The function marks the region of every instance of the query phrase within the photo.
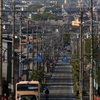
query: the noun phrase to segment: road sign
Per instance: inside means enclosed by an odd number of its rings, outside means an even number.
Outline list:
[[[19,77],[19,81],[23,80],[21,79],[23,78]]]
[[[29,48],[32,48],[32,46],[33,45],[29,44]]]
[[[58,62],[55,60],[52,62],[56,64]]]
[[[68,59],[66,55],[64,55],[63,59],[62,57],[62,62],[68,62]]]
[[[61,54],[61,51],[58,53]]]
[[[50,59],[49,63],[53,63],[52,59],[51,61]]]
[[[39,53],[36,59],[36,61],[41,62],[43,62],[43,60],[40,54]]]
[[[11,89],[11,83],[8,84],[8,89]]]

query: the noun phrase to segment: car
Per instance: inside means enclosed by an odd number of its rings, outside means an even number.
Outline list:
[[[30,95],[32,94],[28,95],[30,94],[26,95],[20,95],[20,96],[19,100],[39,100],[37,96],[38,95],[32,95],[34,94]]]
[[[65,46],[65,51],[67,48],[67,46]]]

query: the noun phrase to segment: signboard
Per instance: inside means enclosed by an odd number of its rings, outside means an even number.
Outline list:
[[[43,62],[43,60],[40,54],[39,53],[36,59],[36,61],[41,62]]]
[[[66,55],[64,55],[63,59],[62,57],[62,62],[68,62],[68,59]]]
[[[38,89],[38,87],[28,87],[28,89]]]

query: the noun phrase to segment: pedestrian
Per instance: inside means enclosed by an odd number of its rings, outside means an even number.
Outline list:
[[[8,98],[5,92],[4,95],[2,98],[2,100],[8,100]]]
[[[12,95],[11,93],[8,100],[12,100]]]

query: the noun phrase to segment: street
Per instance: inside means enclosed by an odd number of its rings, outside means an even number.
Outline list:
[[[50,81],[48,85],[49,93],[50,91],[49,96],[49,100],[75,100],[75,96],[73,92],[73,84],[72,73],[71,68],[72,70],[70,62],[71,57],[71,53],[61,53],[61,54],[58,61],[53,74]],[[64,55],[66,55],[68,59],[68,62],[62,62],[62,59]],[[45,100],[45,92],[44,94],[45,90],[41,95],[41,100]]]

